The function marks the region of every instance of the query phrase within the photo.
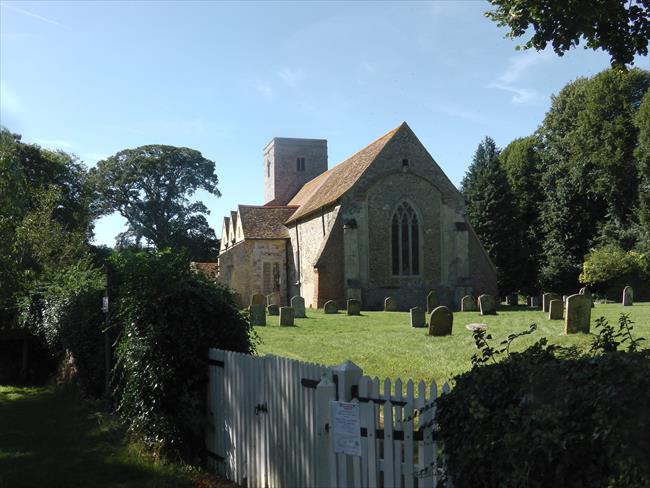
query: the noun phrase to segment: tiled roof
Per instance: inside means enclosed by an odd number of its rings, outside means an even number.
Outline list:
[[[280,239],[289,238],[288,228],[284,225],[288,218],[295,212],[297,207],[293,206],[251,206],[239,205],[238,208],[244,235],[244,239]]]
[[[393,136],[405,123],[398,126],[350,157],[324,173],[306,183],[287,205],[294,206],[299,206],[298,210],[288,219],[287,223],[294,221],[315,211],[322,207],[336,202],[345,192],[349,190],[352,186],[370,165]]]

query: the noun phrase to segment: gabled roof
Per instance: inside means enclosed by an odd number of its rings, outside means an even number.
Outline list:
[[[287,205],[292,206],[299,206],[298,210],[288,219],[287,223],[292,222],[317,210],[324,206],[334,203],[349,190],[376,158],[390,140],[401,128],[406,126],[405,122],[398,127],[390,131],[336,166],[306,183]]]
[[[244,239],[282,239],[289,238],[289,232],[286,226],[284,225],[288,218],[295,212],[297,207],[293,206],[254,206],[238,205],[238,211],[244,235]]]

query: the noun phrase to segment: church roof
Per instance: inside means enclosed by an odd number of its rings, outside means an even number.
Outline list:
[[[292,222],[317,210],[324,206],[334,203],[349,190],[376,158],[388,142],[406,123],[404,122],[398,127],[390,131],[336,166],[306,183],[287,205],[292,206],[299,206],[298,210],[288,218],[287,223]]]
[[[289,232],[287,228],[284,224],[295,211],[297,207],[293,206],[256,206],[238,205],[238,211],[244,236],[244,239],[282,239],[289,238]]]

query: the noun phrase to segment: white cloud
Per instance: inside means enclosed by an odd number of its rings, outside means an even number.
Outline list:
[[[533,89],[510,86],[504,84],[498,83],[492,83],[487,87],[490,88],[497,89],[509,92],[514,94],[511,101],[516,104],[531,104],[537,102],[541,97],[537,91]]]
[[[293,88],[299,85],[303,81],[305,77],[304,72],[300,69],[294,69],[287,67],[283,67],[277,74],[287,85]]]
[[[532,69],[540,64],[552,59],[549,51],[543,51],[539,52],[532,50],[528,50],[522,54],[508,59],[508,66],[505,71],[498,76],[497,80],[487,85],[488,88],[497,89],[508,92],[513,94],[511,101],[516,104],[529,104],[537,102],[541,97],[539,93],[533,89],[520,86],[520,82],[528,76]]]
[[[7,9],[36,19],[49,24],[54,25],[67,30],[73,30],[68,26],[66,25],[54,20],[34,13],[11,5],[3,2],[0,6]]]

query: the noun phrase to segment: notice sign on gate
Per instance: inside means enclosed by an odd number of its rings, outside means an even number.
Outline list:
[[[351,455],[361,456],[361,439],[359,409],[359,404],[346,402],[335,401],[331,401],[331,414],[332,428],[334,448],[334,452]]]

